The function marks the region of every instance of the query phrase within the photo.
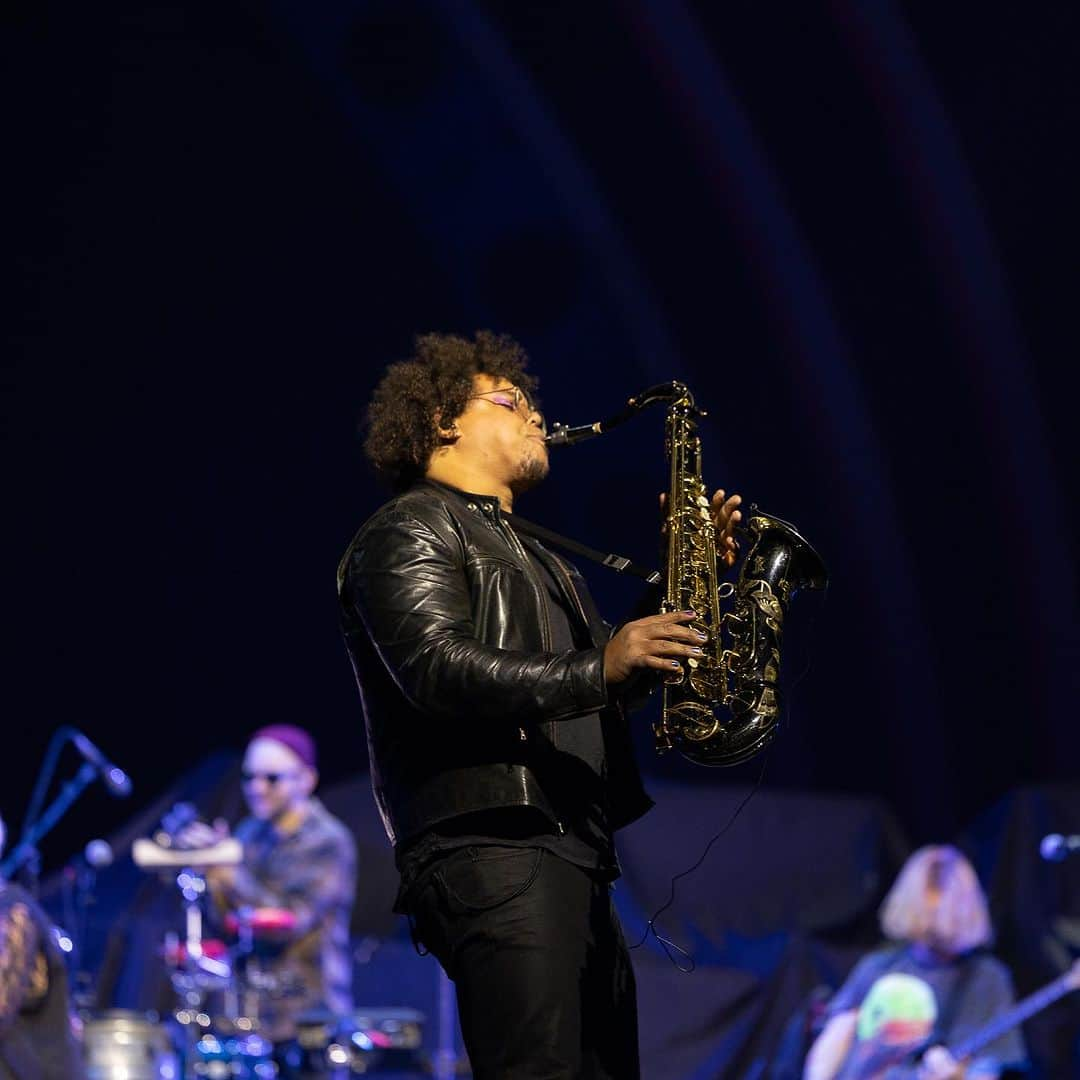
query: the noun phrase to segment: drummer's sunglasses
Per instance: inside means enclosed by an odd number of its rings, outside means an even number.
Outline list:
[[[258,779],[264,780],[268,785],[273,786],[283,779],[296,775],[291,772],[255,772],[244,770],[241,774],[242,783],[248,784]]]

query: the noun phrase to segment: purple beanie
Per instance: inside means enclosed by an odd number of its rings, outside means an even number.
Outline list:
[[[264,739],[276,742],[291,750],[303,763],[313,770],[317,770],[317,761],[316,746],[313,738],[307,731],[295,725],[283,724],[272,724],[259,729],[250,738],[249,743],[259,739]]]

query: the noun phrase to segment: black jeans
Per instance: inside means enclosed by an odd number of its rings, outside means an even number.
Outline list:
[[[426,884],[410,902],[417,940],[431,950],[455,984],[462,1034],[476,1080],[571,1080],[636,1080],[639,1076],[635,983],[631,964],[607,884],[593,879],[586,871],[543,850],[490,845],[464,848],[443,856]]]

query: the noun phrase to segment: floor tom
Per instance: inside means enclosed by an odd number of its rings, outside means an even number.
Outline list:
[[[108,1010],[84,1015],[82,1019],[81,1039],[87,1080],[181,1080],[180,1060],[168,1031],[155,1014],[126,1010]]]

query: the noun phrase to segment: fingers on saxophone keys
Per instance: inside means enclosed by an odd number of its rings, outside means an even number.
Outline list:
[[[676,625],[667,627],[660,636],[663,640],[679,643],[684,643],[694,646],[701,646],[709,640],[709,634],[703,625]]]
[[[639,666],[669,673],[675,671],[681,671],[681,665],[679,660],[671,658],[665,655],[661,655],[654,651],[641,655],[631,666]]]
[[[664,613],[656,616],[647,617],[647,620],[655,631],[665,636],[672,636],[685,628],[687,624],[694,624],[698,617],[696,612],[687,610]]]
[[[653,650],[652,655],[660,659],[669,666],[677,667],[683,659],[691,661],[699,660],[704,654],[703,648],[699,645],[689,645],[671,641],[657,643]]]

